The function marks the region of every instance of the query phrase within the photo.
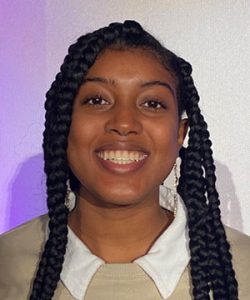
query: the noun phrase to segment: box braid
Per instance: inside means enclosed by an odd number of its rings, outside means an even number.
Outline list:
[[[49,220],[49,237],[45,244],[31,292],[30,300],[47,300],[52,299],[61,273],[67,242],[67,221],[69,211],[65,204],[67,189],[66,181],[70,180],[71,189],[77,192],[79,183],[70,170],[67,160],[67,140],[70,127],[73,104],[79,88],[86,74],[97,58],[106,48],[112,48],[124,50],[134,48],[144,49],[153,53],[178,82],[178,101],[179,115],[186,111],[189,122],[189,140],[187,149],[181,148],[180,155],[182,160],[178,190],[184,201],[187,208],[190,243],[191,264],[191,274],[193,289],[193,299],[210,299],[209,292],[212,291],[214,299],[227,300],[237,299],[237,284],[232,266],[228,243],[220,217],[218,194],[215,188],[215,170],[207,126],[198,106],[199,98],[191,76],[191,66],[185,61],[166,49],[153,37],[134,21],[126,21],[122,23],[113,23],[106,27],[80,37],[77,42],[69,47],[69,51],[57,76],[46,96],[45,109],[46,109],[44,139],[43,146],[44,150],[45,170],[47,177],[47,201]]]
[[[190,242],[191,264],[191,271],[193,286],[193,294],[196,299],[209,299],[207,293],[211,287],[214,299],[238,299],[237,283],[232,265],[229,247],[221,220],[219,205],[220,203],[218,194],[215,185],[216,178],[215,173],[215,167],[212,155],[211,143],[207,126],[198,106],[199,96],[193,82],[191,75],[192,70],[191,65],[179,58],[182,78],[180,81],[182,96],[189,122],[190,129],[189,136],[188,148],[180,152],[183,159],[179,189],[180,194],[182,194],[188,211],[188,219]]]

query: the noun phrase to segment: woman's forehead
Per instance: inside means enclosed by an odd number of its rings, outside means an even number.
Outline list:
[[[87,73],[85,78],[94,77],[103,77],[115,82],[124,79],[128,80],[147,81],[166,81],[174,87],[175,89],[176,85],[176,81],[174,77],[160,62],[152,53],[146,50],[142,49],[127,49],[123,50],[111,49],[107,49],[99,55],[94,63]]]

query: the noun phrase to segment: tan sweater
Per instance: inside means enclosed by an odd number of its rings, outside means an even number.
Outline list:
[[[39,257],[42,251],[45,235],[44,235],[47,222],[47,216],[42,216],[0,237],[0,299],[9,300],[28,300],[31,287],[31,283],[36,271]],[[137,299],[150,300],[163,300],[152,280],[148,276],[138,265],[132,263],[130,264],[107,264],[100,267],[89,284],[84,300],[133,300]],[[228,237],[231,243],[234,258],[233,262],[239,284],[239,300],[250,300],[250,237],[240,233],[232,229],[227,230]],[[168,299],[171,300],[191,300],[190,291],[190,282],[188,270],[185,270],[174,292]],[[60,280],[53,299],[54,300],[74,300]]]

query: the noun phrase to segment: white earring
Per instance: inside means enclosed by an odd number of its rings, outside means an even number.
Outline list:
[[[66,185],[67,183],[67,188],[65,200],[65,205],[69,210],[69,211],[73,210],[74,206],[75,208],[76,197],[75,193],[71,190],[69,180],[67,180]]]
[[[178,180],[177,169],[177,165],[176,161],[173,168],[174,172],[174,192],[173,196],[174,200],[174,212],[173,210],[174,217],[176,216],[178,204],[178,196],[177,192]]]

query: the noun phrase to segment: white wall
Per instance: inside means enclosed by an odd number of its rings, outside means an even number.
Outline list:
[[[213,143],[214,157],[217,165],[218,187],[222,204],[223,219],[225,223],[250,235],[250,220],[248,216],[250,211],[249,190],[250,168],[248,151],[249,147],[249,110],[250,86],[249,81],[250,59],[250,1],[245,0],[153,0],[136,1],[132,0],[95,0],[75,1],[67,0],[39,1],[35,2],[30,0],[24,1],[27,5],[17,5],[18,1],[3,0],[0,5],[5,7],[5,22],[9,23],[6,12],[12,15],[14,22],[19,22],[14,30],[8,26],[6,40],[9,36],[16,37],[12,43],[16,47],[13,54],[9,56],[8,49],[4,49],[4,58],[9,59],[8,65],[13,68],[13,58],[20,48],[25,53],[28,48],[33,60],[31,65],[29,54],[18,61],[18,65],[23,71],[24,80],[21,86],[17,80],[14,70],[4,74],[5,78],[3,102],[14,103],[9,107],[5,104],[5,110],[1,111],[1,142],[0,158],[5,170],[1,175],[1,211],[0,230],[4,231],[44,211],[45,207],[43,202],[44,188],[41,170],[41,133],[43,129],[42,109],[43,95],[58,71],[68,47],[78,36],[115,21],[122,21],[126,19],[135,19],[162,41],[164,45],[191,62],[194,69],[193,75],[201,97],[201,106],[209,127]],[[35,169],[38,174],[31,187],[26,183],[27,177]],[[23,199],[19,192],[24,193],[20,185],[26,186]],[[28,25],[24,21],[28,17],[33,18]],[[25,18],[14,18],[23,14],[25,9]],[[16,133],[16,124],[22,129]],[[11,94],[16,101],[8,99]],[[20,98],[20,90],[25,91]],[[30,80],[25,77],[28,73]],[[23,113],[24,102],[26,109]],[[15,128],[11,134],[10,129]]]

